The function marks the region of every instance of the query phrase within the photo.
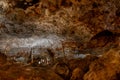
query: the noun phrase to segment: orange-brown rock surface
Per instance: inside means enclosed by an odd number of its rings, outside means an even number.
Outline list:
[[[119,80],[120,78],[120,57],[119,50],[115,49],[113,49],[111,50],[106,53],[101,57],[97,60],[94,61],[94,63],[93,61],[89,67],[90,68],[88,72],[84,75],[84,80]]]
[[[50,65],[36,66],[32,66],[32,64],[27,65],[20,63],[10,61],[6,61],[4,64],[0,65],[0,79],[5,80],[24,80],[42,80],[40,79],[48,80],[52,80],[54,77],[54,80],[109,80],[119,80],[120,78],[120,59],[119,48],[116,48],[112,49],[102,55],[97,56],[90,54],[92,55],[88,55],[84,58],[80,58],[72,59],[63,58],[55,59],[55,61],[54,63]],[[0,63],[2,62],[3,64],[3,62],[1,59]],[[39,64],[40,63],[36,64],[39,65]],[[4,58],[0,58],[2,59]]]
[[[15,62],[15,56],[12,61],[7,61],[8,57],[4,54],[0,53],[0,80],[54,80],[52,79],[59,80],[120,80],[120,60],[119,49],[112,49],[120,46],[120,0],[0,0],[0,44],[1,42],[0,48],[0,52],[4,51],[8,52],[12,49],[16,49],[23,47],[23,48],[28,47],[33,48],[37,46],[41,47],[48,46],[47,44],[49,43],[49,48],[52,50],[53,48],[57,50],[52,52],[52,51],[48,50],[48,52],[43,51],[42,54],[48,54],[43,59],[41,58],[32,63],[26,65],[21,63]],[[65,55],[70,54],[76,55],[83,54],[90,54],[89,56],[82,58],[76,58],[72,59]],[[52,60],[53,64],[43,65],[39,65],[41,59],[45,64],[45,58],[47,63],[48,55]],[[58,59],[56,55],[58,50],[61,60],[56,60]],[[62,47],[53,47],[53,43],[61,46],[62,43]],[[53,42],[52,40],[54,35],[56,36]],[[60,42],[54,42],[60,39]],[[42,42],[43,46],[40,45]],[[42,51],[42,48],[39,49]],[[30,59],[34,57],[30,57]]]
[[[60,30],[59,24],[61,27],[65,27],[69,26],[70,31],[66,30],[70,33],[67,34],[73,34],[73,35],[78,37],[77,35],[83,36],[80,34],[80,31],[84,32],[82,34],[89,33],[92,35],[94,35],[99,32],[105,30],[110,30],[110,31],[119,33],[119,11],[119,6],[120,2],[117,0],[111,0],[107,1],[101,0],[103,1],[95,0],[90,1],[88,0],[69,0],[63,1],[65,0],[40,0],[42,1],[36,0],[37,1],[32,0],[28,1],[24,0],[12,0],[14,1],[9,1],[9,4],[13,5],[13,8],[8,9],[8,11],[6,14],[7,17],[8,15],[8,19],[15,20],[15,23],[17,19],[19,23],[20,22],[23,22],[29,20],[35,20],[35,18],[41,22],[46,21],[47,24],[50,18],[52,19],[49,21],[55,21],[54,22],[54,23],[52,22],[53,26],[52,28],[54,28],[56,24]],[[61,25],[57,20],[58,17],[60,19],[60,23],[62,20],[63,22]],[[85,33],[83,29],[81,31],[82,26],[84,26],[84,28],[86,31]],[[88,36],[89,34],[85,35],[84,36]],[[60,31],[63,31],[64,33],[64,29]],[[10,15],[11,13],[12,15],[12,16]],[[54,17],[56,18],[51,18]],[[13,9],[14,8],[16,9]]]

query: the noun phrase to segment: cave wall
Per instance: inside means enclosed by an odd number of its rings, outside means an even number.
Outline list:
[[[29,38],[33,36],[40,36],[45,35],[52,34],[56,35],[60,37],[64,37],[67,40],[74,40],[84,44],[90,41],[90,39],[100,32],[107,30],[115,34],[120,32],[120,10],[119,12],[120,6],[119,7],[120,1],[116,0],[100,0],[102,1],[96,0],[64,0],[17,0],[1,0],[0,3],[1,7],[0,19],[1,17],[0,24],[0,35],[1,39],[4,39],[12,37],[21,38]]]

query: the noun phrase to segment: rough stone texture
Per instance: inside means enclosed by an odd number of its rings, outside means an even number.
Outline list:
[[[83,59],[73,59],[69,61],[69,66],[71,73],[71,75],[70,80],[83,80],[83,77],[85,73],[89,70],[89,66],[93,61],[97,59],[97,57],[92,55],[89,55],[87,56]]]
[[[3,56],[0,57],[0,63],[3,63],[0,66],[0,79],[5,80],[24,80],[42,80],[40,79],[49,80],[53,80],[54,77],[54,80],[119,80],[120,78],[120,56],[119,52],[120,52],[119,48],[115,48],[108,51],[108,52],[103,54],[103,55],[98,56],[92,55],[93,54],[87,56],[83,58],[71,59],[63,58],[55,59],[55,63],[52,64],[52,65],[36,66],[33,67],[32,64],[28,65],[25,65],[21,63],[17,63],[13,61],[9,61],[3,62],[4,61],[2,60],[7,58]]]
[[[0,52],[0,66],[6,63],[7,61],[7,56],[3,53]]]
[[[118,8],[120,7],[115,4],[120,4],[116,2],[118,0],[113,1],[111,0],[107,1],[101,0],[103,1],[91,0],[93,1],[85,0],[78,1],[70,0],[65,1],[61,0],[58,0],[58,2],[55,0],[51,0],[49,1],[45,0],[39,2],[27,7],[25,10],[21,7],[16,8],[18,6],[12,6],[17,9],[12,10],[14,9],[11,8],[9,12],[5,14],[12,19],[12,21],[22,22],[23,24],[24,20],[26,22],[28,20],[40,20],[37,22],[42,23],[43,23],[42,27],[46,26],[47,24],[51,29],[51,26],[53,30],[51,31],[56,32],[54,31],[59,32],[56,28],[61,32],[65,30],[68,31],[68,34],[73,35],[79,37],[76,35],[82,36],[84,33],[85,35],[83,36],[88,36],[89,38],[89,34],[94,35],[99,32],[103,30],[109,30],[113,31],[113,32],[117,30],[117,32],[119,31],[118,26],[120,24],[116,24],[116,22],[119,22],[119,16],[117,16],[119,13]],[[56,9],[54,12],[51,8],[51,7]],[[16,4],[20,2],[15,1]],[[78,32],[81,32],[82,30],[82,35]],[[71,30],[66,30],[67,27],[67,29],[69,28]],[[24,4],[24,2],[21,2],[21,4]],[[12,16],[9,15],[12,14]],[[49,30],[49,29],[50,28],[46,29]],[[69,7],[64,7],[67,6]],[[22,0],[24,1],[26,0]],[[41,15],[40,13],[41,11]],[[43,29],[45,29],[44,27]],[[85,28],[85,32],[84,30]],[[83,39],[82,37],[81,39]],[[81,7],[78,7],[79,6]],[[36,12],[37,11],[39,12]],[[27,20],[26,19],[27,17]]]
[[[70,71],[68,66],[66,66],[68,65],[62,62],[58,62],[60,63],[56,63],[53,67],[52,69],[53,69],[55,73],[62,77],[63,79],[68,80],[69,80],[70,75]]]
[[[90,68],[89,66],[90,70],[84,75],[84,80],[119,80],[120,78],[120,70],[119,72],[120,68],[120,58],[119,49],[112,49],[106,53],[101,57],[97,60],[91,63]]]
[[[54,77],[54,80],[64,80],[53,71],[46,68],[33,68],[29,66],[27,66],[25,67],[20,64],[7,64],[3,66],[0,66],[1,70],[0,68],[0,76],[1,74],[0,79],[3,80],[53,80]]]
[[[74,45],[74,49],[78,48],[78,54],[80,53],[101,54],[106,52],[110,49],[112,48],[119,47],[120,45],[120,40],[119,36],[120,32],[120,1],[118,0],[0,0],[0,38],[1,48],[7,50],[5,51],[9,52],[9,47],[14,46],[16,48],[23,46],[24,47],[31,47],[35,45],[41,46],[41,42],[44,46],[48,46],[48,42],[51,49],[54,43],[55,44],[60,45],[60,42],[65,41],[71,41],[69,45],[70,49]],[[97,60],[93,62],[96,58],[92,57],[93,58],[87,58],[80,60],[76,59],[71,61],[67,63],[58,63],[54,69],[55,73],[52,73],[58,76],[58,75],[65,79],[78,80],[83,79],[83,75],[85,80],[115,80],[113,79],[118,80],[120,75],[119,70],[119,52],[114,51],[110,51],[110,54],[109,52],[105,54]],[[45,76],[49,76],[51,74],[47,74],[43,70],[39,70],[41,71],[40,73],[44,72],[45,74],[46,75],[41,77],[50,80],[45,77]],[[59,50],[61,50],[61,54],[64,53],[63,48],[60,47]],[[0,62],[4,63],[2,56]],[[11,79],[15,79],[13,77],[12,75]],[[51,79],[55,76],[53,76],[49,78]],[[76,47],[76,43],[79,43]],[[20,77],[21,80],[24,78]],[[89,68],[89,64],[90,66],[90,71]],[[76,75],[76,74],[80,74],[81,75]],[[41,41],[45,41],[45,43],[43,42]],[[75,44],[72,41],[74,42],[75,40]],[[78,63],[81,62],[82,64]],[[4,59],[6,59],[5,56]],[[17,72],[16,70],[15,73]],[[20,75],[22,74],[17,74]],[[98,76],[101,75],[100,77]]]
[[[108,30],[114,33],[118,33],[120,32],[119,25],[120,27],[119,21],[120,23],[119,10],[120,6],[118,5],[120,4],[119,0],[100,0],[102,1],[96,0],[90,0],[92,1],[86,0],[65,0],[67,1],[61,0],[34,0],[11,0],[1,0],[1,6],[2,13],[1,11],[1,16],[0,27],[1,25],[0,31],[1,37],[4,37],[5,34],[12,36],[23,38],[28,37],[30,37],[34,35],[40,36],[42,35],[53,34],[61,36],[63,36],[68,39],[71,38],[84,44],[86,44],[87,41],[88,43],[90,39],[101,31]]]
[[[55,64],[54,65],[52,68],[53,71],[60,76],[65,80],[83,80],[83,77],[85,73],[89,70],[89,66],[94,60],[98,59],[98,57],[91,55],[86,56],[85,58],[81,59],[82,58],[74,59],[70,59],[70,60],[66,58],[67,59],[63,58],[57,59],[57,63]]]
[[[87,48],[94,49],[94,48],[105,47],[109,45],[111,46],[115,45],[114,42],[117,42],[119,45],[119,38],[115,38],[116,34],[119,35],[120,29],[119,30],[120,22],[120,15],[119,17],[120,11],[119,12],[120,6],[119,7],[120,2],[117,0],[100,0],[102,1],[96,0],[90,0],[92,1],[86,0],[65,0],[67,1],[61,0],[36,0],[35,2],[32,0],[28,1],[24,0],[1,0],[1,4],[0,5],[2,6],[1,10],[0,19],[0,37],[3,39],[10,38],[12,35],[12,37],[25,38],[30,38],[34,36],[36,36],[40,37],[44,35],[52,34],[56,35],[61,38],[62,36],[67,41],[70,39],[75,41],[81,43],[83,47],[82,48],[83,50]],[[97,36],[97,34],[98,34],[105,31],[106,30],[112,32],[113,36],[111,37],[107,35]],[[10,42],[6,44],[10,44]],[[19,45],[19,40],[18,43]]]

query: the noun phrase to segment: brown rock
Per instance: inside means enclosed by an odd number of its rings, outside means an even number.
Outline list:
[[[83,80],[84,73],[83,70],[82,70],[79,68],[75,68],[72,73],[72,75],[70,79],[71,80]]]
[[[0,52],[0,65],[5,64],[7,61],[7,56],[4,54]]]
[[[2,80],[54,80],[52,79],[57,80],[64,80],[62,78],[53,71],[48,68],[46,68],[36,67],[36,68],[28,66],[23,67],[23,65],[19,64],[14,64],[10,65],[4,65],[4,69],[5,67],[9,67],[5,69],[6,70],[1,69],[0,74],[1,75],[0,78]]]
[[[103,47],[107,45],[109,43],[114,39],[113,34],[113,33],[107,30],[103,30],[105,31],[100,32],[91,38],[89,42],[88,43],[87,47],[92,48]]]
[[[53,67],[53,69],[55,72],[57,74],[66,80],[68,80],[69,74],[70,72],[68,67],[67,64],[66,64],[62,62],[58,62],[60,63],[56,63]]]
[[[35,7],[35,12],[40,15],[41,14],[41,10],[38,6],[36,9]]]
[[[115,49],[114,49],[112,50],[111,50],[106,53],[101,57],[97,60],[93,62],[90,66],[90,70],[84,75],[84,80],[119,80],[120,78],[120,55],[119,50]]]
[[[45,69],[38,69],[38,72],[40,73],[36,74],[37,70],[36,71],[34,75],[33,74],[32,79],[36,78],[38,78],[38,80],[43,80],[41,79],[48,80],[54,80],[52,79],[57,80],[63,80],[61,77],[51,70]],[[35,80],[36,80],[37,79],[35,79]]]
[[[68,61],[68,63],[70,70],[73,70],[78,67],[82,69],[83,70],[87,70],[89,65],[90,65],[91,62],[97,59],[97,57],[92,55],[89,55],[84,58],[82,59],[72,59]]]
[[[88,56],[83,59],[74,59],[69,61],[69,67],[72,72],[71,74],[73,75],[71,77],[70,80],[83,80],[83,77],[85,73],[89,70],[89,66],[91,63],[92,62],[98,58],[95,56],[90,55]]]

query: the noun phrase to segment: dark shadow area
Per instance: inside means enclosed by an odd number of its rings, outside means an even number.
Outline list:
[[[103,30],[105,31],[100,32],[91,38],[91,40],[95,39],[99,37],[106,36],[112,36],[113,34],[113,33],[107,30]]]
[[[91,38],[90,41],[89,41],[87,46],[90,48],[104,47],[105,45],[112,41],[113,41],[114,38],[112,38],[116,36],[110,31],[106,30],[105,30],[101,32],[100,32]]]
[[[25,0],[20,0],[22,1],[17,1],[16,7],[25,9],[38,3],[39,1],[40,0],[35,0],[29,1],[29,2]]]

